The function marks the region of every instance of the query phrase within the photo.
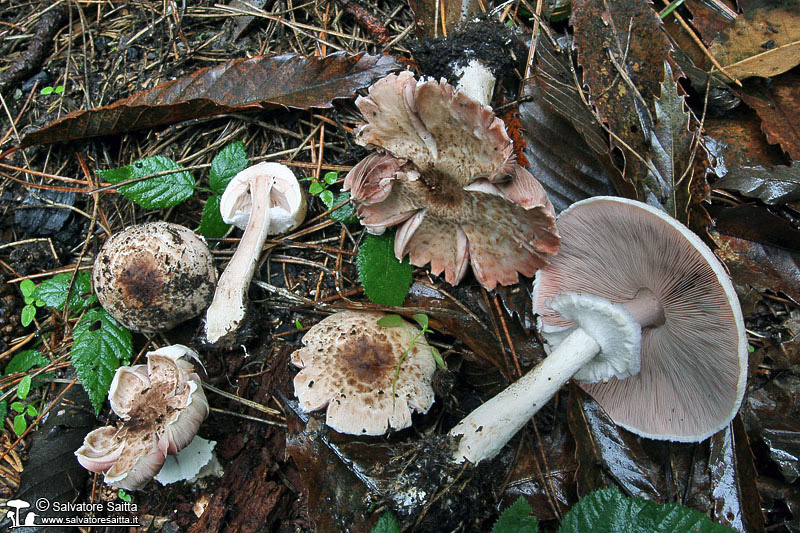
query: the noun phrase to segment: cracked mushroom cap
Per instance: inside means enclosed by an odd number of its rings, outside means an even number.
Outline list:
[[[106,483],[128,490],[135,490],[142,487],[159,472],[168,454],[176,454],[193,440],[200,425],[209,413],[208,403],[193,365],[182,358],[186,356],[197,357],[193,351],[183,345],[172,345],[147,354],[147,365],[124,366],[118,368],[109,390],[109,400],[113,411],[122,419],[118,425],[99,428],[89,433],[81,447],[75,453],[81,465],[91,471],[104,473]]]
[[[295,393],[303,410],[309,412],[327,407],[326,424],[341,433],[360,435],[382,435],[390,428],[398,430],[411,426],[411,410],[426,414],[435,399],[431,384],[435,363],[429,348],[418,340],[408,352],[400,367],[393,402],[392,385],[398,363],[420,329],[405,321],[405,327],[381,327],[376,322],[387,314],[377,312],[355,311],[342,311],[326,318],[311,328],[302,339],[305,347],[293,352],[291,362],[302,370],[294,378]]]
[[[201,314],[211,302],[217,280],[217,275],[212,256],[202,238],[183,226],[164,222],[152,222],[129,227],[109,238],[102,247],[95,261],[93,272],[94,287],[101,305],[119,322],[130,330],[145,333],[164,331]]]
[[[395,242],[395,254],[400,260],[407,254],[412,264],[422,266],[430,263],[433,274],[444,273],[446,281],[455,285],[461,281],[470,265],[480,283],[488,289],[518,282],[518,273],[531,277],[558,248],[559,241],[555,227],[553,209],[542,187],[532,175],[513,160],[513,146],[502,121],[487,107],[442,81],[417,81],[409,71],[384,77],[370,88],[368,97],[360,97],[356,103],[367,122],[357,130],[357,143],[380,150],[358,163],[345,178],[344,189],[350,191],[362,223],[371,233],[381,233],[388,227],[400,225]]]
[[[619,425],[645,437],[679,441],[700,441],[727,425],[740,406],[746,383],[748,347],[741,310],[732,285],[724,269],[709,248],[693,233],[667,214],[643,203],[616,197],[595,197],[572,205],[559,216],[558,227],[563,241],[559,253],[537,274],[533,298],[535,312],[539,313],[543,336],[554,344],[564,336],[563,328],[573,326],[548,306],[565,292],[599,296],[616,305],[631,302],[644,292],[654,297],[663,311],[663,323],[642,328],[640,371],[624,379],[612,377],[606,382],[580,383]],[[548,339],[548,331],[556,334]]]

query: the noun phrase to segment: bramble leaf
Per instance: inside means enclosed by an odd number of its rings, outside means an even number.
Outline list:
[[[538,520],[534,517],[530,516],[533,510],[530,504],[521,495],[513,504],[504,510],[494,525],[491,533],[539,533]]]
[[[180,203],[191,197],[194,192],[195,184],[194,178],[186,169],[180,171],[150,178],[119,187],[117,190],[128,199],[146,209],[157,209],[171,207]],[[101,178],[113,184],[162,172],[183,169],[179,164],[164,156],[154,156],[144,158],[119,169],[101,170],[96,171]]]
[[[248,164],[248,159],[245,147],[243,141],[237,141],[226,146],[213,158],[210,169],[209,182],[211,189],[220,194],[222,194],[230,181],[235,175],[246,168]]]
[[[379,305],[386,305],[401,306],[411,285],[413,268],[407,260],[402,262],[398,261],[394,254],[394,232],[387,231],[382,235],[367,235],[360,247],[356,261],[360,280],[369,299]]]
[[[387,512],[381,516],[376,524],[371,531],[371,533],[400,533],[401,531],[398,521],[391,512]]]
[[[214,195],[208,198],[203,210],[199,230],[204,237],[211,238],[219,238],[224,236],[230,227],[222,218],[219,207],[221,198],[221,195]]]
[[[74,341],[71,353],[72,362],[77,372],[78,376],[98,414],[106,397],[115,372],[122,362],[128,362],[133,353],[131,335],[128,330],[121,326],[102,308],[95,308],[86,312],[73,330]]]
[[[330,206],[328,206],[329,209],[344,202],[346,203],[329,214],[329,217],[335,221],[347,224],[358,222],[358,218],[355,212],[355,207],[350,201],[350,192],[340,192]]]
[[[63,309],[72,277],[72,273],[62,273],[56,275],[51,278],[40,283],[33,292],[33,296],[38,300],[42,301],[44,306],[59,309]],[[80,271],[77,275],[74,284],[70,293],[70,310],[77,310],[84,309],[97,301],[97,297],[92,294],[91,277],[89,273],[85,271]]]

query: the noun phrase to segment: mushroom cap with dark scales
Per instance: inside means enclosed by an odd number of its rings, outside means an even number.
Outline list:
[[[165,222],[153,222],[129,227],[107,239],[96,259],[93,271],[94,287],[101,304],[115,319],[131,330],[147,333],[167,330],[202,313],[212,300],[217,277],[211,254],[202,239],[185,227]]]
[[[596,197],[576,203],[559,215],[558,225],[563,245],[547,266],[537,273],[533,297],[534,311],[539,313],[545,339],[549,328],[557,329],[572,325],[547,306],[550,299],[563,292],[592,294],[617,305],[632,301],[642,289],[650,290],[663,310],[663,324],[643,328],[641,332],[641,367],[638,373],[624,379],[613,377],[606,382],[580,383],[618,424],[642,436],[677,441],[699,441],[726,426],[738,409],[744,394],[746,382],[748,347],[741,310],[733,287],[724,269],[708,247],[693,233],[664,212],[642,203],[615,197]]]
[[[422,266],[430,263],[433,274],[444,273],[446,281],[454,285],[460,282],[471,265],[478,281],[488,289],[518,282],[518,273],[531,277],[558,248],[559,241],[554,222],[553,208],[539,182],[513,159],[513,146],[503,123],[490,109],[444,82],[428,81],[417,82],[409,71],[383,78],[370,88],[369,96],[359,98],[356,103],[367,122],[357,131],[357,143],[380,150],[356,165],[345,178],[344,189],[350,191],[362,223],[371,233],[382,233],[386,228],[400,224],[395,244],[395,255],[401,260],[407,253],[412,264]]]
[[[436,365],[430,350],[421,336],[412,347],[412,339],[420,330],[406,321],[403,327],[381,327],[376,322],[386,315],[380,312],[342,311],[326,318],[311,328],[303,338],[304,347],[294,352],[291,358],[293,364],[302,369],[294,379],[295,393],[303,410],[309,412],[327,407],[326,424],[340,432],[361,435],[383,435],[389,427],[400,430],[411,425],[411,410],[426,414],[434,400],[431,382]],[[392,386],[399,362],[407,349],[407,354],[401,363],[395,387],[395,399],[392,399]]]

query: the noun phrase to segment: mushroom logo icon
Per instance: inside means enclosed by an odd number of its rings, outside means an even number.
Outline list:
[[[6,504],[6,506],[12,509],[7,511],[6,516],[11,522],[11,529],[25,525],[20,522],[20,509],[30,508],[30,504],[26,501],[22,500],[9,500]]]

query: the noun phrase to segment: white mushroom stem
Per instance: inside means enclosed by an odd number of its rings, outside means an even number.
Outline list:
[[[489,106],[493,95],[496,79],[491,70],[484,65],[480,60],[472,58],[466,66],[461,66],[455,69],[455,73],[458,77],[456,88],[484,105]]]
[[[460,463],[465,459],[475,464],[496,455],[539,409],[547,403],[569,379],[601,352],[603,340],[599,342],[582,327],[578,326],[536,367],[504,390],[472,412],[450,431],[450,436],[461,436],[454,460]],[[634,319],[634,325],[641,328],[662,323],[664,318],[663,310],[654,295],[648,289],[643,289],[630,301],[616,306],[605,301],[608,309],[623,308],[628,320]],[[601,325],[602,336],[615,335],[617,324],[607,326]],[[590,305],[602,299],[589,296]]]
[[[247,308],[247,292],[270,227],[270,214],[269,201],[272,188],[275,180],[270,177],[255,177],[249,181],[249,189],[252,200],[252,210],[244,233],[233,256],[219,279],[213,301],[207,310],[205,331],[207,342],[215,343],[225,335],[237,329],[243,322]]]

